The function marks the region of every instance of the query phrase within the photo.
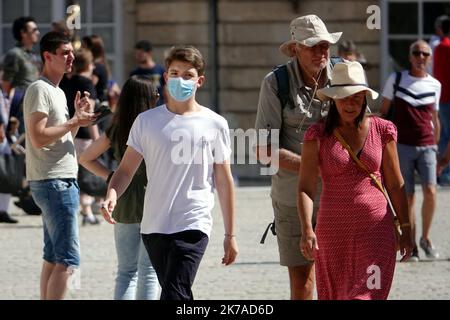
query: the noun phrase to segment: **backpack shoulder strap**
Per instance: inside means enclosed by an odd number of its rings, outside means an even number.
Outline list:
[[[277,92],[277,96],[283,109],[287,104],[289,100],[289,77],[286,64],[284,64],[276,67],[273,71],[275,75],[276,78],[278,91]]]
[[[283,65],[279,65],[273,69],[276,78],[278,91],[277,96],[279,100],[283,109],[287,105],[290,99],[289,92],[290,91],[289,84],[289,77],[286,64],[281,64]],[[345,61],[340,57],[330,57],[331,65],[333,68],[335,64]]]
[[[395,95],[399,86],[399,84],[401,80],[401,72],[399,71],[397,71],[396,74],[394,86],[394,90],[393,99],[395,99]]]
[[[393,95],[387,114],[383,117],[386,119],[392,121],[394,121],[395,115],[395,99],[396,93],[399,87],[399,84],[401,80],[401,72],[399,71],[397,71],[395,76],[395,80],[393,86]]]

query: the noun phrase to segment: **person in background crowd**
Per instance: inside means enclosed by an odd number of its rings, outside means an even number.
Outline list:
[[[350,61],[357,61],[362,65],[364,69],[368,69],[370,67],[366,59],[363,54],[358,51],[356,46],[354,42],[351,40],[347,40],[340,42],[338,46],[338,56],[339,56],[344,59]]]
[[[63,78],[59,86],[64,92],[66,96],[69,109],[69,116],[71,117],[75,114],[74,103],[77,92],[89,92],[89,100],[91,107],[91,112],[93,112],[96,98],[96,91],[92,81],[92,77],[94,66],[92,53],[89,49],[83,48],[75,52],[75,59],[73,63],[73,72],[70,78]],[[74,141],[77,157],[94,141],[100,136],[97,124],[86,127],[81,127],[76,134]],[[93,214],[92,205],[95,199],[89,195],[81,187],[80,194],[81,213],[83,217],[82,221],[82,225],[89,224],[94,225],[99,223],[98,218]],[[85,173],[91,175],[88,171]]]
[[[154,84],[158,89],[160,97],[157,104],[160,105],[164,104],[166,100],[164,96],[164,92],[165,80],[163,75],[165,71],[164,67],[156,63],[153,58],[153,53],[152,46],[150,42],[145,40],[141,40],[136,43],[135,48],[135,58],[137,66],[130,74],[130,76],[137,75],[145,75],[151,78]]]
[[[63,33],[71,39],[72,45],[75,51],[78,51],[81,47],[81,42],[79,36],[76,31],[76,29],[72,29],[72,30],[68,28],[65,20],[59,20],[61,21],[56,21],[52,22],[50,31],[60,32]]]
[[[431,63],[432,53],[431,49],[425,41],[419,40],[411,44],[409,51],[410,69],[401,71],[401,77],[396,90],[394,89],[396,73],[391,74],[386,83],[383,93],[383,98],[380,113],[384,116],[388,114],[390,108],[394,108],[392,122],[396,125],[398,132],[398,142],[397,147],[401,171],[404,179],[408,202],[409,216],[412,227],[414,249],[410,261],[419,261],[418,248],[415,237],[416,232],[415,205],[415,173],[419,173],[423,192],[423,201],[421,210],[422,222],[422,233],[419,243],[428,258],[435,259],[440,257],[430,238],[430,232],[433,218],[436,208],[436,162],[437,146],[440,135],[440,123],[438,114],[441,85],[437,80],[427,73],[427,67]]]
[[[6,130],[7,122],[5,124],[5,119],[8,119],[7,116],[9,113],[9,102],[4,95],[0,85],[0,154],[10,154],[11,150],[7,136]],[[17,223],[18,221],[10,216],[9,212],[8,214],[10,204],[11,194],[0,193],[0,223]]]
[[[450,58],[450,18],[449,18],[442,21],[442,31],[444,35],[439,44],[435,49],[435,53],[433,63],[433,69],[434,77],[440,82],[442,87],[439,105],[439,116],[441,124],[441,133],[439,143],[439,154],[442,155],[446,154],[446,150],[448,143],[450,140]],[[450,167],[448,166],[443,168],[438,179],[439,184],[444,185],[450,185]]]
[[[111,72],[107,61],[105,47],[102,38],[98,35],[94,35],[83,37],[82,42],[82,47],[86,47],[92,52],[94,59],[94,67],[92,79],[96,90],[97,95],[97,99],[101,102],[106,101],[107,99],[108,81],[111,77]]]
[[[41,62],[38,55],[35,54],[33,50],[34,45],[39,42],[40,33],[34,17],[20,17],[14,20],[12,28],[13,35],[17,42],[16,46],[8,51],[4,57],[3,66],[4,71],[2,80],[3,92],[7,96],[11,103],[10,115],[18,118],[21,124],[19,130],[20,134],[24,132],[23,109],[23,97],[28,86],[34,81],[38,79],[41,67]]]
[[[432,56],[434,56],[434,52],[436,47],[438,46],[441,41],[445,36],[442,29],[442,22],[450,18],[446,15],[441,15],[436,18],[434,26],[435,32],[430,39],[428,43],[432,51]],[[429,63],[431,64],[428,64],[428,73],[433,76],[433,63]]]

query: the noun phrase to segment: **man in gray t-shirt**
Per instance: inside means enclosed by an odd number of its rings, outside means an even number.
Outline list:
[[[41,299],[63,299],[66,291],[69,277],[80,265],[80,256],[77,219],[79,203],[79,188],[76,180],[78,168],[73,140],[80,126],[90,125],[95,118],[89,100],[89,94],[85,92],[83,99],[78,91],[75,101],[75,115],[70,118],[66,99],[64,93],[58,86],[64,74],[71,71],[74,58],[73,48],[69,38],[62,33],[54,32],[49,32],[42,39],[40,44],[41,56],[44,62],[44,66],[41,78],[30,85],[25,94],[24,103],[24,115],[26,127],[26,144],[27,180],[29,180],[32,196],[42,211],[44,238],[43,263],[41,275]]]
[[[4,70],[2,82],[3,91],[12,101],[11,105],[10,116],[19,119],[19,132],[23,134],[24,130],[22,103],[23,96],[26,90],[31,83],[38,79],[39,74],[41,67],[41,62],[39,56],[33,52],[33,47],[39,40],[40,33],[34,18],[30,17],[20,17],[14,20],[12,28],[14,38],[17,40],[16,46],[8,51],[4,58]]]
[[[34,81],[38,79],[40,62],[38,56],[32,51],[33,47],[39,40],[40,33],[35,21],[32,17],[20,17],[15,20],[13,24],[13,33],[14,37],[17,41],[17,45],[6,53],[4,60],[3,89],[8,95],[12,88],[18,88],[24,90]]]
[[[298,179],[298,174],[301,158],[301,146],[306,128],[326,114],[328,105],[321,102],[315,95],[316,91],[328,84],[330,72],[329,48],[330,44],[335,44],[339,39],[342,33],[329,33],[321,19],[313,14],[292,19],[290,26],[291,40],[284,43],[280,46],[280,51],[292,59],[286,64],[289,81],[289,102],[282,107],[278,94],[277,78],[274,72],[271,72],[262,80],[255,127],[260,130],[279,130],[279,149],[272,153],[272,160],[274,155],[278,156],[278,172],[272,176],[272,185],[271,194],[275,217],[275,222],[280,258],[280,264],[288,267],[291,291],[291,299],[312,299],[314,283],[314,273],[313,262],[307,260],[300,252],[301,227],[297,211],[296,199]],[[268,159],[264,159],[264,154],[269,155],[270,141],[258,141],[258,154],[260,159],[267,163]]]

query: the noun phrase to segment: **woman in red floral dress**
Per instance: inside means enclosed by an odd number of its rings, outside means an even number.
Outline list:
[[[397,130],[391,122],[366,114],[367,97],[376,98],[378,94],[367,87],[363,69],[358,62],[335,64],[332,76],[331,87],[318,90],[318,95],[323,101],[331,98],[329,114],[324,121],[312,125],[305,134],[302,156],[298,194],[299,217],[302,223],[302,236],[299,248],[308,259],[315,260],[318,299],[387,299],[391,287],[396,261],[396,247],[392,213],[384,195],[366,172],[359,167],[333,133],[337,130],[357,156],[385,187],[400,221],[402,232],[400,244],[401,261],[405,261],[411,254],[412,242],[404,183],[399,166],[396,146]],[[319,175],[321,176],[323,186],[315,231],[311,223],[312,204]]]

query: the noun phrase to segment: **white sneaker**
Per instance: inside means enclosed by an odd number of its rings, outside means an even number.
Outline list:
[[[424,250],[427,257],[427,258],[431,259],[435,259],[439,258],[439,254],[435,247],[429,241],[425,239],[421,238],[420,241],[420,247]]]

